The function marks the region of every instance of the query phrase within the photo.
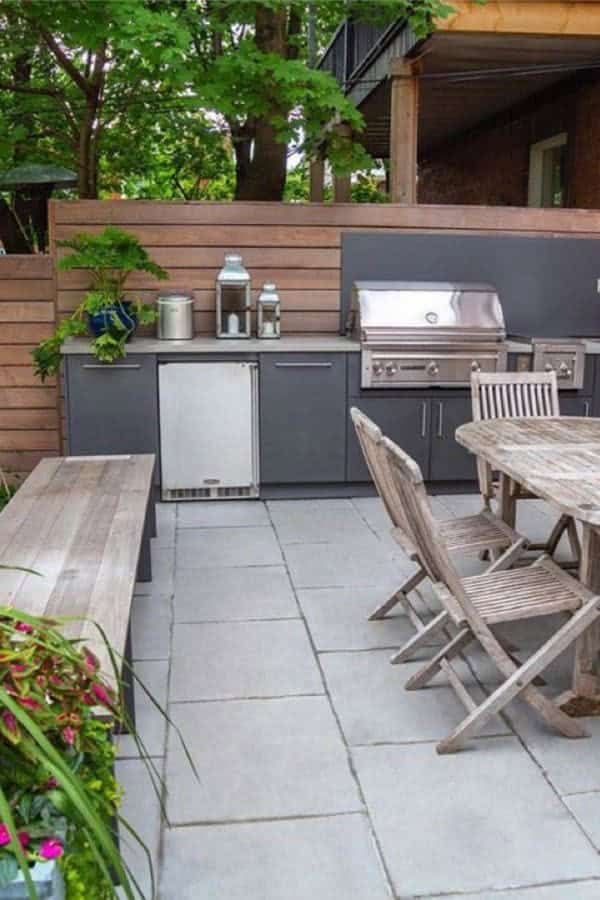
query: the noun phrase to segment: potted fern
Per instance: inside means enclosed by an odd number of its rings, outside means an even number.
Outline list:
[[[59,371],[61,359],[61,347],[68,337],[85,335],[88,331],[92,334],[91,352],[101,362],[110,363],[124,356],[126,351],[126,344],[139,324],[153,324],[157,316],[155,307],[138,299],[125,299],[126,281],[133,272],[145,272],[162,281],[169,276],[158,264],[153,261],[134,235],[114,226],[108,226],[98,234],[79,233],[68,239],[58,242],[58,246],[72,250],[71,254],[61,259],[57,266],[63,271],[86,268],[91,274],[90,288],[75,311],[60,323],[51,337],[41,342],[32,352],[36,374],[43,380]]]

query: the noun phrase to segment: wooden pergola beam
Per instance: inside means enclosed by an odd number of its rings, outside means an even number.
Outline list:
[[[596,0],[492,0],[480,5],[469,0],[452,0],[453,14],[436,22],[436,31],[451,31],[549,35],[586,36],[600,35],[600,2]]]
[[[417,200],[417,146],[418,124],[418,80],[414,72],[412,64],[400,58],[392,59],[390,70],[391,85],[390,134],[390,192],[392,202],[414,204]]]

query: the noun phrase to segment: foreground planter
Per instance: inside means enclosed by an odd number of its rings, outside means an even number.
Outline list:
[[[62,874],[56,862],[38,863],[30,870],[37,893],[38,900],[65,900],[65,888]],[[8,886],[0,889],[0,900],[28,900],[29,895],[22,875],[20,872],[18,877]]]

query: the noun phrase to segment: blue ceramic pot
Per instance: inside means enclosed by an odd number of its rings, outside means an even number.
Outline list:
[[[118,305],[115,304],[108,306],[100,312],[88,315],[89,329],[96,338],[107,332],[113,332],[118,336],[120,332],[114,325],[113,315],[116,315],[119,320],[128,332],[126,340],[130,340],[137,326],[137,319],[131,302],[124,302]]]

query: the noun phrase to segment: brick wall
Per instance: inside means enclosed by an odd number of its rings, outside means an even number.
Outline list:
[[[418,197],[419,203],[477,204],[500,206],[527,206],[528,196],[529,156],[531,145],[564,131],[568,133],[567,156],[567,206],[586,209],[600,209],[600,80],[588,83],[573,84],[546,92],[514,110],[439,148],[420,162]]]

